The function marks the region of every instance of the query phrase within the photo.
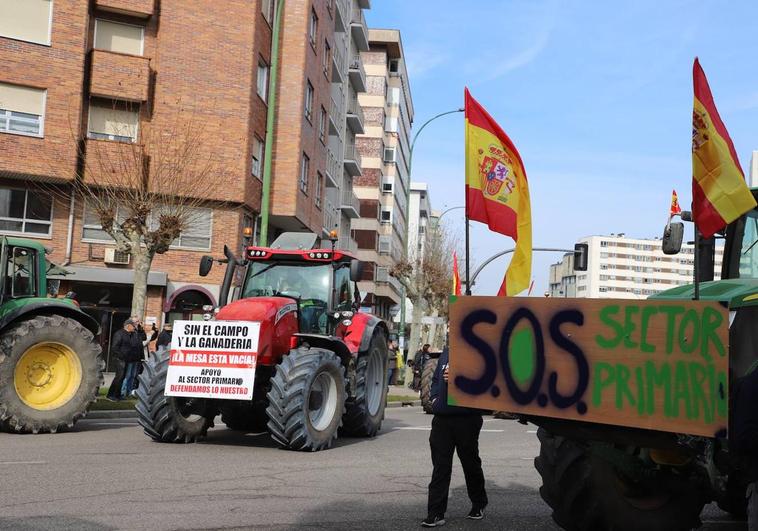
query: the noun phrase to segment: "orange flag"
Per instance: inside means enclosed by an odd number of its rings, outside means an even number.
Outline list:
[[[673,217],[674,215],[681,214],[681,208],[678,201],[678,197],[676,191],[673,189],[672,194],[670,212],[670,217]]]
[[[461,289],[459,273],[458,264],[457,254],[454,250],[453,255],[453,280],[452,278],[453,285],[452,290],[452,294],[456,296],[461,296]]]
[[[693,218],[698,228],[705,238],[709,238],[725,226],[756,206],[756,202],[747,185],[731,139],[717,111],[705,74],[696,57],[693,68],[694,101],[692,134]]]
[[[530,201],[526,172],[518,151],[505,133],[484,108],[465,90],[466,215],[468,219],[485,223],[493,231],[512,237],[516,242],[515,250],[498,295],[514,296],[528,288],[531,277],[532,247],[532,235]]]

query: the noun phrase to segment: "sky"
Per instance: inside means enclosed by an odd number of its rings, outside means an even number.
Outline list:
[[[366,16],[369,27],[401,29],[415,113],[415,129],[435,114],[463,106],[463,86],[488,110],[514,142],[524,162],[530,186],[534,247],[570,248],[582,236],[622,232],[631,237],[660,237],[667,217],[672,188],[677,190],[682,207],[688,209],[691,199],[692,62],[697,55],[710,83],[717,107],[732,138],[743,169],[748,172],[752,150],[758,150],[758,42],[755,38],[758,3],[754,1],[624,1],[620,2],[537,0],[373,0]],[[420,134],[414,153],[412,181],[428,182],[433,209],[463,205],[464,175],[463,112],[437,119]],[[512,248],[513,241],[477,223],[471,223],[472,263],[481,263],[497,251]],[[505,256],[488,265],[477,280],[474,294],[496,294],[509,259]],[[560,260],[560,253],[534,253],[533,264],[534,296],[541,296],[548,287],[549,264]],[[453,210],[442,219],[446,227],[463,241],[463,210]]]

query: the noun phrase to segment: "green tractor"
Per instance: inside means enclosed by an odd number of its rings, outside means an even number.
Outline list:
[[[553,510],[553,518],[563,529],[666,530],[691,529],[700,526],[699,516],[704,504],[715,500],[722,509],[743,518],[746,511],[746,471],[741,459],[731,451],[728,431],[712,438],[595,424],[570,422],[533,416],[532,421],[539,425],[540,454],[534,461],[543,481],[540,493]],[[730,224],[719,238],[725,239],[721,279],[714,282],[715,244],[714,239],[697,241],[695,257],[696,283],[667,290],[653,297],[662,301],[699,299],[718,302],[729,307],[729,409],[733,408],[734,394],[743,378],[758,365],[758,209],[754,209]],[[664,233],[663,252],[674,255],[681,250],[683,223],[672,223]],[[682,220],[691,221],[690,212],[682,212]],[[758,189],[752,189],[752,194],[758,198]]]
[[[82,311],[73,299],[47,297],[47,274],[57,266],[47,261],[45,248],[37,242],[25,239],[2,237],[0,252],[0,396],[0,430],[10,432],[53,433],[63,428],[72,427],[77,420],[85,415],[90,404],[95,400],[101,383],[104,364],[100,356],[101,349],[95,338],[99,331],[97,322]]]

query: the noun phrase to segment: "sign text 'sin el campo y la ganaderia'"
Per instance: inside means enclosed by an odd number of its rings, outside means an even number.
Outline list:
[[[725,433],[728,415],[728,314],[726,308],[714,302],[696,301],[639,301],[604,299],[548,299],[469,296],[450,299],[450,402],[469,407],[714,437]]]

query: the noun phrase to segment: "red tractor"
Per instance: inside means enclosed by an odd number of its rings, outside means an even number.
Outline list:
[[[168,350],[159,351],[147,361],[139,380],[137,412],[145,433],[157,442],[193,442],[204,436],[218,414],[230,429],[248,432],[268,430],[276,442],[288,449],[314,451],[329,448],[337,435],[374,436],[380,428],[386,403],[388,352],[386,323],[373,315],[358,312],[357,282],[361,263],[346,252],[333,249],[314,249],[316,236],[312,234],[284,233],[269,247],[246,247],[242,260],[225,247],[225,259],[215,260],[228,264],[220,293],[221,306],[214,310],[213,320],[253,322],[260,326],[252,400],[218,399],[164,395],[170,355]],[[225,305],[238,266],[245,269],[237,300]],[[215,259],[206,255],[200,263],[200,275],[207,275]]]

